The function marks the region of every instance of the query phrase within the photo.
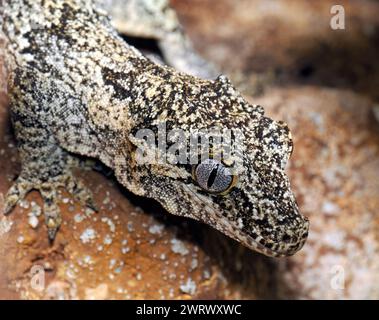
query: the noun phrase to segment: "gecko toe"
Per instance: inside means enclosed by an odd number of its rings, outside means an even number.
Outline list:
[[[21,177],[19,177],[13,184],[7,193],[5,197],[5,203],[3,213],[6,215],[10,214],[13,209],[17,204],[17,203],[25,198],[25,197],[33,188],[32,184],[30,183],[26,180]]]
[[[47,229],[47,233],[49,242],[52,243],[54,242],[55,238],[60,226],[61,222],[60,216],[58,213],[58,215],[54,217],[49,214],[46,213],[46,210],[45,213],[45,222]]]
[[[17,195],[13,194],[8,194],[5,199],[5,203],[3,211],[4,216],[5,215],[9,215],[15,206],[18,202],[19,201],[19,197]]]
[[[50,243],[53,243],[56,237],[56,235],[58,231],[59,228],[49,228],[48,226],[48,238]]]
[[[46,183],[40,191],[44,201],[44,209],[45,223],[47,227],[48,233],[49,242],[53,242],[60,227],[62,220],[60,210],[58,204],[58,199],[56,189],[53,185],[48,185]]]
[[[75,176],[69,175],[66,184],[67,191],[73,195],[81,204],[88,207],[96,212],[98,211],[97,207],[93,199],[93,195],[92,193],[85,185],[81,180],[74,177]]]

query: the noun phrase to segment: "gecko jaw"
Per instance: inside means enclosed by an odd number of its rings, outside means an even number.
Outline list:
[[[199,194],[190,189],[186,184],[183,189],[188,191],[186,192],[191,192],[194,196],[193,198],[202,209],[202,215],[198,215],[196,219],[205,223],[215,228],[248,248],[270,257],[284,257],[293,255],[302,248],[306,241],[308,235],[309,225],[308,218],[301,216],[303,224],[301,229],[299,232],[301,235],[296,242],[287,243],[282,241],[272,244],[273,249],[261,243],[260,241],[266,242],[264,238],[258,235],[255,238],[245,232],[232,221],[228,219],[222,214],[222,210],[219,208],[215,208],[213,203],[211,203],[207,197]],[[208,217],[205,220],[204,217]]]

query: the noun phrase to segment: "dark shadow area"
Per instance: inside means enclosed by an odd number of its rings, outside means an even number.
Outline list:
[[[155,54],[156,54],[160,57],[162,57],[162,53],[158,45],[156,40],[152,39],[134,37],[123,35],[120,36],[125,40],[125,42],[137,48],[143,52],[149,52]]]
[[[292,46],[286,49],[287,61],[275,61],[276,57],[269,53],[265,60],[272,59],[270,69],[274,74],[274,84],[283,86],[294,85],[313,85],[323,87],[327,87],[345,89],[350,89],[360,94],[366,95],[377,101],[379,100],[379,27],[375,27],[368,36],[360,33],[352,33],[341,31],[334,31],[322,37],[304,38],[297,38],[291,39]],[[261,60],[255,53],[252,53],[251,59],[247,59],[247,63],[244,68],[244,73],[248,75],[253,74],[261,69],[258,62]]]

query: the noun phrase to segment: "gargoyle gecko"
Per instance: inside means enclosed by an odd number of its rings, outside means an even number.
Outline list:
[[[300,214],[284,170],[292,151],[292,139],[287,125],[264,116],[263,107],[249,104],[224,75],[208,81],[214,70],[195,54],[176,20],[172,25],[160,17],[175,17],[174,11],[167,6],[167,1],[130,0],[125,2],[126,9],[148,16],[155,21],[150,26],[160,44],[165,58],[174,68],[154,63],[124,41],[115,30],[106,11],[112,1],[76,0],[1,0],[0,7],[2,30],[7,41],[6,60],[9,76],[9,93],[11,101],[11,115],[22,166],[21,172],[5,197],[5,212],[9,213],[19,200],[24,198],[31,189],[38,189],[44,200],[44,212],[49,238],[53,240],[61,223],[56,189],[63,186],[83,204],[93,207],[91,195],[82,183],[72,175],[71,170],[75,154],[96,158],[112,169],[120,183],[135,194],[156,199],[170,213],[195,219],[206,223],[250,248],[267,255],[276,257],[292,255],[302,247],[307,237],[309,224],[307,219]],[[137,153],[146,140],[135,138],[139,129],[154,129],[161,120],[166,123],[168,130],[180,129],[186,131],[208,129],[212,127],[238,129],[243,133],[245,150],[241,155],[241,169],[237,175],[232,174],[227,161],[215,160],[212,156],[195,165],[191,163],[139,163]],[[142,16],[132,20],[132,33],[137,35],[145,31],[148,17]],[[159,146],[149,145],[150,151],[155,151]],[[161,5],[148,9],[153,3]],[[141,28],[137,25],[139,20],[143,22]]]

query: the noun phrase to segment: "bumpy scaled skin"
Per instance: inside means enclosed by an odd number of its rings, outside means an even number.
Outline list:
[[[50,237],[53,239],[61,221],[56,201],[56,187],[64,186],[86,204],[92,206],[91,197],[82,184],[73,178],[70,172],[74,153],[97,158],[113,169],[118,180],[127,188],[136,194],[156,199],[172,214],[189,217],[205,222],[245,245],[266,255],[279,257],[293,254],[303,246],[308,232],[308,221],[300,213],[283,169],[292,151],[292,142],[287,126],[265,117],[261,107],[248,104],[225,77],[221,76],[214,81],[202,80],[167,67],[156,65],[122,40],[114,30],[106,14],[89,0],[14,0],[0,2],[3,31],[8,39],[7,54],[9,72],[12,119],[19,144],[22,166],[21,174],[5,198],[7,213],[30,189],[39,189],[45,201],[45,215]],[[167,122],[167,129],[182,129],[187,131],[215,127],[243,130],[245,150],[242,155],[242,170],[239,174],[237,183],[228,193],[221,195],[205,192],[194,179],[192,165],[176,165],[165,163],[142,164],[137,161],[137,148],[143,145],[144,139],[137,139],[135,133],[142,128],[155,128],[160,121]]]

